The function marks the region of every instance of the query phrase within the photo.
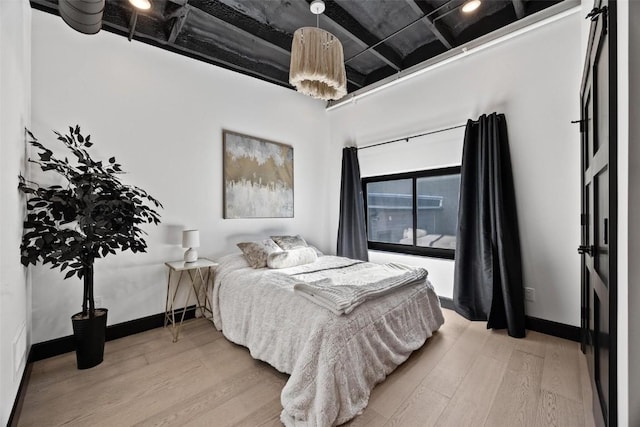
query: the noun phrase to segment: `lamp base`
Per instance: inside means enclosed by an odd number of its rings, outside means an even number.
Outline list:
[[[184,262],[193,262],[197,261],[198,257],[197,250],[193,248],[189,248],[186,252],[185,250],[184,258]]]

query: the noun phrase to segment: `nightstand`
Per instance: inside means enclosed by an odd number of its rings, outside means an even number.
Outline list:
[[[173,338],[173,342],[177,341],[184,318],[188,301],[192,294],[195,294],[197,302],[196,309],[200,309],[204,317],[211,318],[212,314],[211,306],[211,302],[208,295],[208,287],[212,279],[213,271],[219,264],[206,258],[200,258],[194,262],[174,261],[164,263],[169,269],[168,276],[164,326],[171,325],[171,331]],[[183,282],[190,284],[179,321],[177,321],[175,304],[178,291],[181,287]],[[172,279],[175,274],[179,274],[174,290],[171,293],[171,285]],[[201,301],[201,293],[204,292],[204,301]],[[183,276],[188,280],[183,281]]]

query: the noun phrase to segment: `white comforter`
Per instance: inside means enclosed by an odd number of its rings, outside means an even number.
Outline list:
[[[403,287],[396,292],[364,302],[347,315],[338,316],[293,292],[293,287],[297,280],[296,275],[313,275],[315,270],[330,269],[323,274],[328,276],[350,274],[355,270],[362,270],[363,275],[376,264],[354,262],[345,258],[326,256],[320,257],[315,263],[281,270],[251,269],[241,254],[233,254],[222,258],[216,272],[212,296],[214,325],[231,341],[249,348],[252,357],[265,361],[282,372],[289,373],[290,377],[281,394],[282,411],[281,420],[286,426],[330,426],[344,423],[360,413],[367,405],[371,389],[421,346],[444,321],[437,296],[428,281]]]

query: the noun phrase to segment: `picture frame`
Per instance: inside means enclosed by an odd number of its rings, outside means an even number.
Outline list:
[[[223,130],[223,201],[224,211],[223,215],[225,219],[248,218],[293,218],[294,214],[293,147],[288,145],[232,131]]]

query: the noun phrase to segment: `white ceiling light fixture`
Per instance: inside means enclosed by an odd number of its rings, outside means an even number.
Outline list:
[[[337,100],[347,95],[343,48],[341,42],[332,34],[318,27],[302,27],[295,31],[292,44],[289,82],[299,92],[317,99],[330,100]],[[310,5],[311,12],[317,16],[324,12],[326,6],[322,0],[314,0]]]
[[[476,10],[481,5],[481,1],[479,0],[468,0],[462,7],[462,12],[466,13],[470,13]]]
[[[150,0],[129,0],[130,4],[131,4],[135,7],[141,10],[147,10],[151,8],[151,4]]]

